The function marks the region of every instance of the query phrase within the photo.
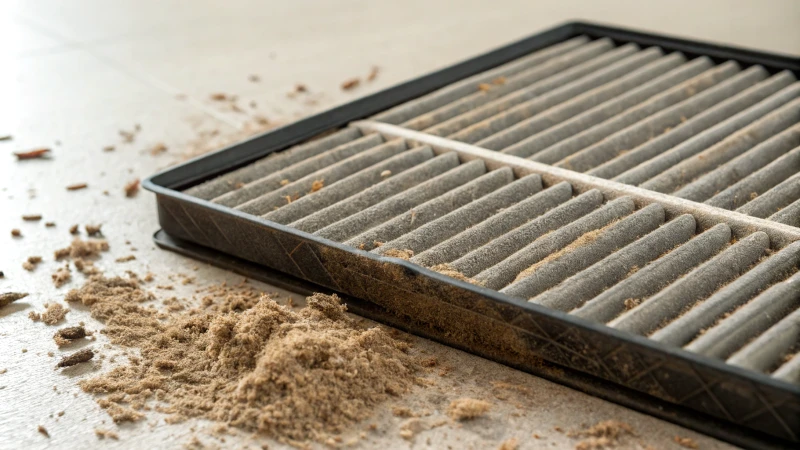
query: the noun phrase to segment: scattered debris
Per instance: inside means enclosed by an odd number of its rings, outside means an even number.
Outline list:
[[[158,143],[154,144],[150,149],[149,152],[152,156],[156,156],[160,154],[165,153],[168,149],[168,147],[163,143]]]
[[[294,90],[295,93],[303,93],[308,92],[308,89],[306,85],[301,83],[299,83],[295,85]]]
[[[490,90],[491,89],[491,85],[487,83],[482,83],[478,85],[478,87],[479,91],[486,92]]]
[[[360,79],[358,78],[353,78],[343,82],[341,85],[341,89],[345,91],[348,91],[354,89],[360,85]]]
[[[451,402],[448,408],[447,414],[454,420],[461,421],[474,419],[482,416],[489,411],[491,407],[491,403],[481,400],[469,398],[462,398]]]
[[[316,192],[320,190],[324,187],[324,179],[313,180],[310,193]]]
[[[396,406],[392,408],[392,414],[397,417],[406,417],[404,418],[416,417],[417,415],[412,412],[409,408],[405,407]]]
[[[38,425],[37,430],[38,432],[48,438],[50,437],[49,433],[48,432],[44,426],[40,425]]]
[[[71,280],[71,272],[68,266],[57,269],[51,276],[51,277],[56,288],[59,288]]]
[[[6,292],[0,294],[0,308],[2,308],[17,300],[27,297],[30,294],[24,293]]]
[[[12,237],[22,237],[21,231],[18,229],[12,229],[11,232]]]
[[[605,420],[598,423],[587,429],[574,433],[568,434],[571,436],[582,436],[587,438],[576,444],[576,450],[587,450],[600,449],[616,445],[621,437],[634,434],[631,426],[624,422],[613,420]]]
[[[38,221],[42,219],[42,215],[38,214],[35,214],[31,215],[23,215],[22,218],[25,221]]]
[[[137,134],[141,131],[141,126],[138,124],[134,124],[134,131],[119,130],[119,133],[125,143],[130,143],[134,142]]]
[[[289,184],[291,182],[287,179],[284,179],[280,181],[280,185],[282,186],[285,186]]]
[[[519,446],[519,441],[515,438],[511,438],[502,442],[500,446],[499,445],[498,450],[517,450]]]
[[[376,66],[373,66],[370,71],[366,79],[370,82],[374,81],[377,77],[380,71],[380,67]]]
[[[116,259],[115,262],[120,263],[128,262],[136,259],[135,255],[130,255],[122,257]]]
[[[29,318],[34,321],[41,321],[48,325],[54,325],[64,319],[69,310],[69,309],[58,303],[49,303],[45,305],[46,309],[44,313],[29,312]]]
[[[63,328],[59,330],[54,334],[53,338],[57,345],[61,347],[73,341],[87,337],[86,329],[82,326],[75,326],[73,327],[69,327]]]
[[[625,310],[629,310],[633,309],[638,306],[641,302],[642,300],[638,298],[628,298],[624,300],[624,306]]]
[[[45,227],[51,228],[56,226],[56,224],[55,222],[49,221],[50,222],[45,222]]]
[[[79,225],[77,224],[73,224],[69,229],[70,234],[76,235],[74,234],[79,234]]]
[[[124,190],[126,197],[130,198],[135,196],[138,193],[140,185],[140,181],[138,178],[129,182],[124,186]]]
[[[75,184],[69,185],[65,188],[69,191],[74,191],[84,189],[88,187],[88,183],[77,183]]]
[[[414,251],[409,249],[397,249],[391,248],[383,252],[384,255],[390,257],[394,257],[406,260],[410,260],[414,255]]]
[[[118,434],[116,432],[97,428],[94,431],[96,435],[99,439],[109,438],[111,439],[118,440],[119,438]]]
[[[110,248],[106,240],[90,240],[84,241],[76,238],[69,246],[55,251],[54,256],[56,260],[68,258],[76,259],[81,258],[96,257],[102,252],[108,251]]]
[[[411,418],[403,423],[400,428],[399,434],[403,439],[410,440],[417,434],[427,429],[426,424],[417,418]]]
[[[214,101],[225,101],[229,100],[229,97],[224,93],[214,93],[210,95],[210,99]]]
[[[90,361],[95,355],[94,351],[90,348],[86,348],[73,353],[62,358],[60,362],[57,364],[57,368],[61,368],[73,366],[82,363]]]
[[[673,440],[679,445],[686,448],[693,449],[698,449],[698,444],[692,439],[687,437],[675,436]]]
[[[251,82],[257,83],[261,81],[260,76],[256,74],[251,74],[250,76],[249,74],[248,80]]]
[[[111,152],[115,150],[115,146],[111,145],[103,147],[103,151],[106,152]]]
[[[90,225],[88,224],[84,226],[87,235],[92,236],[102,235],[102,231],[101,230],[102,224],[94,225]]]
[[[22,265],[23,269],[24,269],[28,271],[33,271],[36,267],[42,260],[42,256],[30,256]]]
[[[17,160],[42,159],[48,157],[51,150],[48,148],[42,148],[24,152],[15,152],[14,154],[17,158]]]

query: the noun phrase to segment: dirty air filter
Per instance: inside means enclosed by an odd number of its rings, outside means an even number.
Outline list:
[[[569,24],[168,170],[147,180],[145,186],[158,194],[160,245],[266,279],[271,268],[318,287],[348,295],[354,311],[752,448],[800,442],[800,206],[800,60],[584,24]]]

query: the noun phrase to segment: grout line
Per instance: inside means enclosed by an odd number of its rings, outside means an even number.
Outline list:
[[[18,15],[18,20],[45,35],[62,43],[67,48],[85,51],[92,56],[109,67],[121,72],[126,76],[169,95],[175,100],[176,95],[184,93],[181,90],[159,79],[140,69],[113,58],[104,55],[95,51],[91,45],[66,37],[37,20],[28,16]],[[197,100],[187,95],[186,102],[189,106],[199,110],[228,125],[238,130],[244,130],[245,122],[234,120]]]
[[[569,181],[580,192],[596,188],[609,199],[625,196],[632,196],[639,207],[652,203],[660,203],[671,217],[689,213],[694,215],[701,229],[707,229],[719,223],[727,223],[737,237],[741,238],[756,231],[763,231],[768,234],[774,247],[779,249],[792,242],[800,240],[800,228],[750,216],[740,213],[617,182],[540,163],[461,142],[377,121],[365,120],[350,123],[365,132],[376,132],[391,138],[401,138],[430,146],[435,149],[453,151],[469,159],[479,158],[484,160],[492,167],[509,166],[521,171],[538,173],[550,185],[563,181]]]

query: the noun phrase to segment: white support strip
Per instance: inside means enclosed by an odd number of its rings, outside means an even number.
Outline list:
[[[455,151],[463,160],[480,159],[485,161],[490,169],[507,166],[513,168],[518,174],[539,173],[547,186],[563,181],[570,182],[579,193],[592,189],[598,189],[609,199],[625,196],[629,196],[633,198],[638,207],[652,203],[658,203],[662,205],[670,218],[689,213],[694,216],[702,231],[720,223],[725,223],[729,225],[737,238],[742,238],[756,231],[763,231],[769,235],[773,249],[778,249],[792,242],[800,240],[800,228],[750,216],[716,207],[637,187],[540,163],[461,142],[385,123],[366,120],[350,124],[365,132],[377,132],[388,138],[402,138],[412,142],[429,145],[437,152]]]

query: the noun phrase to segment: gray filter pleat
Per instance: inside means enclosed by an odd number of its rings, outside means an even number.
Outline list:
[[[374,119],[383,122],[394,124],[399,124],[419,115],[426,113],[475,92],[479,85],[483,83],[490,83],[499,77],[508,77],[543,63],[550,59],[570,51],[590,41],[587,36],[580,36],[521,57],[494,69],[478,74],[440,89],[426,96],[407,102],[376,115]]]
[[[494,282],[489,279],[494,279],[488,268],[499,263],[527,245],[549,232],[568,225],[582,218],[600,206],[603,201],[603,195],[598,191],[593,189],[549,211],[542,216],[516,228],[478,248],[473,250],[448,265],[454,269],[469,277],[480,273],[486,269],[488,272],[476,277],[487,282],[487,288]],[[625,210],[617,214],[624,215],[630,213],[633,209],[632,202],[619,208]],[[511,279],[526,266],[523,258],[519,258],[520,269],[510,275]],[[497,268],[498,280],[508,273],[503,273],[503,268]],[[614,214],[607,214],[612,217],[606,220],[605,224],[613,220]],[[572,231],[579,235],[583,233],[579,231]],[[510,262],[510,267],[515,264]]]
[[[641,238],[564,281],[556,287],[536,296],[529,301],[563,311],[569,311],[580,306],[585,302],[624,278],[632,271],[649,263],[674,247],[689,240],[695,232],[696,226],[695,219],[687,213],[673,220]]]
[[[782,249],[715,293],[710,297],[671,323],[652,334],[650,338],[654,340],[677,346],[683,346],[692,340],[704,329],[710,328],[723,315],[734,310],[774,283],[785,278],[800,264],[800,242],[796,242]]]
[[[800,352],[796,352],[793,356],[787,354],[788,361],[776,370],[772,375],[775,378],[791,383],[800,383]]]
[[[769,238],[765,232],[756,232],[741,240],[657,294],[645,300],[640,304],[609,323],[609,326],[634,333],[645,335],[649,334],[660,326],[676,318],[693,305],[745,271],[762,257],[769,247]]]
[[[412,188],[394,195],[366,209],[342,219],[315,232],[318,236],[340,242],[393,218],[433,198],[440,196],[481,176],[486,173],[485,162],[477,160],[460,166]]]
[[[800,148],[799,146],[760,169],[728,187],[715,195],[704,203],[726,209],[734,210],[742,206],[760,194],[766,192],[799,171],[800,171]]]
[[[459,208],[443,216],[389,242],[373,251],[379,254],[384,254],[388,249],[409,250],[415,253],[421,252],[494,215],[499,211],[509,207],[539,192],[542,188],[540,175],[528,175],[481,198]]]
[[[366,250],[371,250],[383,243],[391,241],[468,204],[511,183],[514,177],[512,171],[506,167],[488,173],[448,193],[431,199],[424,203],[408,208],[388,221],[372,228],[349,240],[346,244]],[[541,181],[538,179],[538,186],[541,187]]]
[[[505,209],[486,220],[452,237],[413,257],[409,261],[428,267],[450,262],[527,222],[540,216],[549,210],[568,201],[572,196],[572,186],[566,182],[562,182]]]
[[[779,211],[768,218],[770,220],[781,223],[797,227],[800,227],[800,200],[798,200],[793,203],[783,208]]]
[[[800,281],[800,274],[795,274],[787,280],[777,283],[743,306],[691,342],[684,349],[697,353],[716,358],[725,359],[741,348],[752,339],[771,327],[788,313],[800,306],[800,290],[797,285]]]
[[[362,136],[360,130],[353,128],[347,128],[330,135],[277,153],[273,153],[244,167],[224,174],[206,182],[190,188],[185,191],[189,195],[207,200],[217,197],[234,190],[238,184],[246,184],[307,159],[345,143],[355,140]]]
[[[615,80],[567,100],[516,124],[481,141],[477,144],[485,148],[500,150],[512,145],[532,135],[573,117],[578,114],[634,89],[685,62],[685,55],[678,53],[673,53],[656,60]]]
[[[683,86],[691,85],[697,91],[703,90],[714,83],[716,79],[709,75],[720,73],[715,70],[703,75],[698,75],[714,65],[708,57],[700,57],[678,67],[613,99],[607,101],[572,118],[526,138],[510,147],[504,148],[501,152],[523,157],[529,157],[555,144],[568,140],[573,136],[582,135],[571,147],[577,147],[573,152],[588,145],[584,142],[592,143],[638,120],[634,117],[639,113],[639,119],[689,97],[692,93]],[[555,162],[570,154],[565,152],[564,156],[556,157],[548,162]],[[607,126],[601,128],[596,126],[607,121]],[[625,120],[607,120],[623,117]]]
[[[481,86],[476,86],[472,93],[427,113],[404,122],[401,126],[416,130],[422,130],[430,127],[486,104],[493,100],[519,90],[527,88],[531,85],[561,72],[571,67],[591,59],[613,48],[613,43],[608,39],[602,39],[579,47],[563,55],[551,59],[537,66],[516,74],[510,77],[492,81]],[[563,83],[568,82],[569,72]]]
[[[256,215],[262,215],[286,205],[299,198],[306,195],[313,195],[319,190],[324,188],[325,184],[331,185],[359,171],[406,151],[407,149],[405,141],[399,139],[358,153],[348,158],[314,172],[301,178],[296,181],[292,181],[278,189],[251,200],[236,207],[237,210]]]
[[[762,218],[769,217],[800,198],[800,172],[787,179],[761,195],[752,200],[736,210],[738,212],[756,217]]]
[[[716,104],[753,85],[767,76],[767,72],[762,67],[754,66],[686,100],[659,112],[620,131],[599,142],[561,160],[554,165],[581,172],[587,171],[625,154],[651,139],[662,134],[661,140],[673,141],[668,144],[664,143],[665,148],[691,136],[691,134],[672,129]],[[683,126],[682,130],[691,130],[691,127]]]
[[[749,150],[755,145],[784,130],[800,120],[800,98],[788,104],[728,137],[719,143],[691,157],[672,167],[650,180],[640,185],[640,187],[659,192],[668,193],[674,192],[679,187],[691,181],[695,178]]]
[[[675,196],[699,202],[704,202],[716,194],[769,164],[794,148],[800,149],[800,122],[794,126],[768,139],[742,154],[723,164],[716,169],[707,173],[693,182],[674,192]]]
[[[728,245],[732,235],[730,227],[725,224],[718,224],[632,274],[614,286],[601,293],[571,313],[577,316],[597,322],[605,323],[615,318],[625,311],[634,307],[644,299],[658,292],[683,275],[712,257]]]
[[[662,49],[653,47],[633,54],[569,83],[548,91],[536,97],[516,105],[448,137],[457,140],[470,143],[479,143],[484,139],[517,123],[571,98],[622,76],[654,60],[663,55]]]
[[[211,201],[225,206],[234,207],[263,195],[281,188],[285,183],[293,181],[355,155],[364,150],[380,145],[384,142],[384,138],[376,134],[371,134],[348,143],[343,144],[305,160],[299,162],[276,172],[266,174],[262,177],[247,184],[240,188],[215,198]]]
[[[591,74],[638,51],[638,46],[629,44],[603,53],[596,57],[579,63],[574,66],[543,79],[502,97],[492,100],[484,105],[465,112],[452,118],[425,129],[426,133],[442,136],[448,136],[511,108],[552,90]]]
[[[589,172],[590,174],[632,185],[638,185],[654,177],[685,159],[696,154],[721,141],[730,135],[799,96],[800,92],[800,83],[794,83],[788,87],[744,110],[740,111],[741,106],[747,107],[749,102],[768,92],[763,90],[761,85],[757,85],[702,113],[675,129],[687,127],[694,136],[671,148],[670,140],[671,132],[656,138]]]
[[[283,207],[261,216],[266,219],[285,224],[298,220],[306,216],[359,193],[408,169],[433,158],[434,154],[430,147],[424,146],[400,154],[355,173],[329,186],[327,185],[313,195],[307,195]]]
[[[781,364],[783,358],[790,355],[800,341],[800,309],[795,310],[772,327],[730,357],[727,361],[730,364],[761,372],[770,372],[777,366]],[[800,288],[795,289],[800,293]]]
[[[664,222],[665,214],[663,207],[657,204],[651,204],[627,217],[604,228],[583,235],[564,248],[522,271],[512,283],[500,291],[513,297],[528,298],[533,297],[555,286],[564,280],[655,229]]]
[[[406,190],[433,179],[459,166],[459,159],[456,153],[450,152],[438,156],[429,161],[390,178],[347,199],[334,204],[289,224],[294,228],[307,232],[314,232],[334,223],[356,214],[386,199]],[[486,171],[477,164],[457,169],[439,180],[443,186],[449,183],[459,182],[460,177],[475,178]],[[273,213],[278,214],[285,208],[281,208]],[[445,182],[445,178],[450,181]]]

